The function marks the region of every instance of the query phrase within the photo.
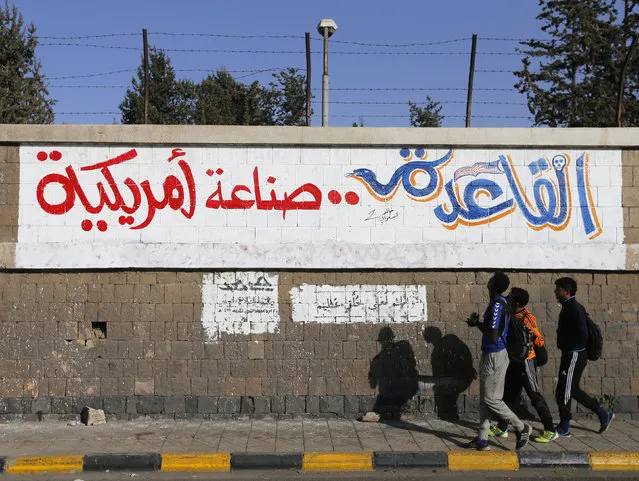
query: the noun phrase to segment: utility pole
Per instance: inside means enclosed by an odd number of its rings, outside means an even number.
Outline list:
[[[149,89],[148,85],[149,81],[148,49],[147,33],[147,29],[143,29],[143,50],[144,54],[143,58],[144,80],[144,124],[148,124],[148,113],[149,93]]]
[[[328,126],[329,90],[328,61],[328,38],[333,35],[337,29],[336,23],[331,19],[322,19],[317,27],[318,32],[323,38],[324,50],[323,48],[324,55],[322,83],[322,126]]]
[[[473,84],[475,64],[476,46],[477,40],[477,34],[472,34],[472,41],[470,63],[467,98],[466,119],[465,126],[466,128],[470,127],[472,98]]]
[[[306,126],[311,126],[311,63],[310,40],[310,33],[306,31],[305,35],[306,53]]]

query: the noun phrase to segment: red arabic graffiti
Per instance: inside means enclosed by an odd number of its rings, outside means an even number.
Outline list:
[[[79,168],[80,172],[98,171],[102,178],[91,186],[84,185],[73,166],[67,166],[62,173],[49,173],[39,181],[36,191],[37,202],[45,213],[61,216],[80,204],[88,214],[101,214],[105,209],[115,212],[121,212],[119,223],[134,230],[143,229],[152,223],[158,211],[168,208],[180,213],[187,219],[193,218],[197,207],[196,184],[192,170],[182,149],[174,147],[167,161],[172,164],[177,158],[178,173],[167,175],[162,184],[161,195],[156,196],[148,179],[137,182],[129,176],[119,185],[112,171],[119,165],[136,159],[138,154],[135,148],[109,159]],[[217,181],[215,191],[206,198],[205,207],[209,209],[249,209],[281,211],[285,220],[287,211],[302,210],[319,210],[322,203],[322,192],[314,183],[306,183],[289,193],[285,192],[280,199],[274,187],[266,197],[262,195],[259,167],[255,166],[252,173],[253,181],[252,186],[240,184],[234,186],[225,198],[221,179]],[[45,192],[48,187],[57,185],[63,192],[63,200],[56,202],[48,201]],[[50,159],[57,162],[63,157],[59,151],[53,151],[49,154],[41,151],[36,156],[39,161]],[[360,203],[358,193],[348,191],[343,197],[350,206]],[[327,197],[332,204],[340,204],[342,196],[338,191],[331,190]],[[206,169],[207,176],[222,176],[224,169]],[[81,222],[82,230],[89,231],[93,226],[93,221],[86,219]],[[106,221],[98,220],[95,227],[103,233],[108,227]],[[97,191],[97,201],[90,202],[87,192],[91,193]],[[273,186],[277,179],[269,175],[265,182]]]

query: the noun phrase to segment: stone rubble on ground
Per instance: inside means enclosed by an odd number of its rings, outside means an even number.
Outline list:
[[[100,409],[94,409],[86,406],[82,408],[81,417],[81,422],[88,426],[95,425],[106,424],[106,419],[104,411]]]

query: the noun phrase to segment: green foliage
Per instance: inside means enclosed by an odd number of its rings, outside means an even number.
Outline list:
[[[410,124],[414,127],[440,127],[444,117],[441,113],[442,107],[440,103],[431,99],[428,95],[424,107],[419,107],[416,103],[409,101]]]
[[[273,125],[270,95],[257,81],[248,86],[236,81],[226,70],[219,70],[214,74],[208,75],[201,83],[198,90],[195,119],[197,124],[220,125]]]
[[[175,73],[169,58],[163,50],[152,47],[149,51],[149,90],[148,123],[153,124],[193,124],[197,94],[197,85],[189,80],[176,80]],[[119,106],[122,116],[122,124],[144,124],[144,72],[142,64],[137,70],[137,77],[132,78],[132,85],[127,91],[124,99]]]
[[[272,104],[273,118],[275,125],[298,126],[304,126],[306,122],[306,79],[305,75],[300,74],[297,69],[289,68],[273,75],[277,82],[270,82],[271,91],[270,96]]]
[[[523,69],[514,73],[520,79],[514,86],[527,95],[529,111],[534,115],[534,125],[556,127],[605,127],[616,126],[616,101],[621,72],[633,36],[637,35],[639,28],[638,0],[625,0],[623,13],[620,19],[615,0],[540,0],[541,12],[537,19],[542,21],[542,31],[549,36],[549,40],[533,40],[521,42],[523,55]],[[627,67],[623,100],[623,126],[639,126],[639,52],[635,51]]]
[[[275,81],[264,87],[256,81],[249,85],[239,82],[223,69],[217,70],[214,74],[210,74],[198,84],[188,80],[176,80],[174,70],[166,53],[160,49],[151,48],[149,58],[149,123],[158,124],[248,125],[305,125],[305,76],[290,68],[273,75]],[[122,114],[122,122],[126,124],[138,124],[144,122],[144,71],[141,65],[120,106]]]
[[[50,98],[45,83],[44,75],[40,73],[40,64],[36,57],[35,53],[38,42],[35,35],[36,29],[33,24],[25,28],[23,17],[15,6],[10,7],[7,0],[4,7],[0,6],[0,123],[27,124],[43,124],[52,123],[54,119],[53,106],[56,101]]]

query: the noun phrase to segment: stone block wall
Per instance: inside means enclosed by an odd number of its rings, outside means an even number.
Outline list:
[[[373,408],[376,392],[368,382],[371,361],[380,351],[380,331],[390,326],[397,342],[409,344],[425,386],[405,407],[409,414],[431,416],[442,414],[436,387],[450,382],[450,368],[442,378],[434,377],[438,364],[449,359],[437,350],[439,332],[473,370],[478,368],[480,333],[463,322],[472,311],[483,312],[488,300],[485,284],[506,251],[513,255],[510,245],[486,226],[487,239],[461,235],[466,265],[454,262],[459,246],[447,241],[434,220],[430,230],[444,237],[428,247],[417,241],[395,249],[394,243],[359,245],[353,233],[346,248],[348,264],[338,268],[342,245],[323,250],[332,267],[321,267],[323,257],[312,256],[313,235],[304,236],[305,246],[269,246],[284,261],[291,249],[293,264],[274,267],[255,245],[236,250],[242,264],[223,258],[188,266],[135,264],[103,255],[110,245],[98,242],[88,249],[53,241],[57,257],[92,255],[79,259],[78,268],[47,262],[50,246],[38,251],[38,265],[27,267],[30,245],[20,241],[20,227],[29,223],[20,217],[21,145],[162,145],[261,145],[322,147],[339,146],[366,159],[363,147],[393,147],[431,145],[445,152],[451,144],[456,148],[483,149],[504,145],[512,149],[605,149],[616,152],[601,156],[600,175],[606,176],[606,161],[621,168],[621,186],[612,184],[593,191],[590,203],[604,210],[602,227],[611,237],[594,249],[574,214],[580,244],[542,238],[529,253],[523,240],[518,243],[519,268],[504,266],[514,285],[530,291],[530,308],[536,316],[549,346],[550,362],[540,370],[540,382],[552,408],[559,359],[554,338],[559,307],[554,297],[554,280],[566,274],[577,278],[578,298],[604,330],[604,358],[587,366],[582,383],[585,389],[627,416],[639,415],[639,313],[639,153],[637,129],[601,129],[596,136],[590,129],[545,129],[541,135],[532,130],[370,129],[323,130],[210,128],[205,130],[162,127],[42,127],[6,126],[0,130],[0,419],[78,416],[83,406],[102,408],[111,416],[127,418],[145,415],[177,417],[276,416],[356,416]],[[336,306],[330,296],[310,302],[308,286],[321,286],[329,294],[338,286],[366,296],[393,287],[399,308],[355,323],[319,315]],[[232,278],[270,281],[274,298],[254,296],[238,310],[229,304],[227,320],[220,294],[222,280]],[[356,265],[357,253],[365,249],[393,255],[392,268]],[[456,402],[461,413],[476,413],[478,404],[478,381],[465,385]],[[621,189],[622,220],[617,219],[618,205],[597,204],[600,198],[615,199]],[[258,329],[245,329],[250,312],[262,312]],[[541,268],[532,267],[545,246],[549,246]],[[577,248],[598,258],[590,259],[570,253]],[[116,267],[94,267],[106,256]],[[199,253],[214,252],[209,244],[197,247]],[[164,260],[157,250],[150,258],[155,264]],[[355,306],[339,301],[340,313]],[[238,243],[229,242],[225,248],[232,254]],[[562,269],[563,252],[572,265]],[[21,263],[17,262],[16,247],[22,245]],[[47,242],[45,224],[37,234]],[[579,268],[580,258],[594,268]],[[365,258],[372,264],[385,256]]]
[[[222,333],[220,341],[208,341],[201,320],[201,281],[206,273],[171,271],[116,271],[108,272],[4,272],[0,277],[0,370],[0,415],[35,415],[39,412],[74,417],[84,405],[103,408],[110,414],[126,417],[149,414],[173,416],[250,415],[333,415],[353,417],[371,408],[376,391],[367,384],[370,362],[379,351],[378,334],[384,326],[392,327],[397,341],[407,340],[413,349],[419,374],[428,378],[433,374],[433,344],[424,340],[424,328],[438,328],[443,335],[456,336],[471,352],[473,368],[478,368],[480,333],[463,322],[471,311],[482,312],[488,301],[485,285],[490,271],[348,272],[278,272],[280,327],[277,333],[243,335]],[[604,359],[589,363],[583,379],[583,387],[594,396],[612,395],[620,412],[638,412],[639,380],[639,321],[636,303],[631,302],[639,287],[639,276],[635,273],[578,273],[510,272],[511,285],[526,288],[531,295],[530,305],[549,344],[550,363],[539,370],[542,388],[551,400],[558,368],[555,334],[559,306],[555,300],[553,279],[570,274],[578,281],[578,298],[602,327],[605,339]],[[427,319],[422,322],[395,324],[301,324],[292,322],[290,291],[306,283],[329,285],[376,284],[427,286]],[[411,412],[435,415],[432,384],[406,407]],[[460,412],[476,411],[477,380],[458,397]],[[428,379],[434,384],[448,380]]]

